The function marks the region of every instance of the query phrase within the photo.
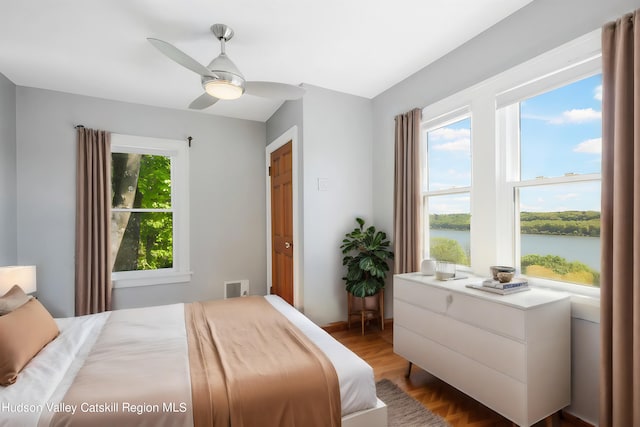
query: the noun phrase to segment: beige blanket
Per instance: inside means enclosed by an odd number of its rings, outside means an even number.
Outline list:
[[[319,349],[282,315],[261,297],[249,297],[220,301],[212,301],[187,305],[185,312],[188,335],[194,420],[194,426],[309,426],[339,426],[341,422],[340,395],[337,376],[331,363]]]

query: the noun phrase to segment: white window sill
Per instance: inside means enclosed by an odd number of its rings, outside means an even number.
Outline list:
[[[155,271],[124,272],[116,273],[112,273],[112,284],[115,289],[121,288],[138,287],[181,283],[185,284],[190,282],[192,273],[188,272],[166,271],[159,270]]]
[[[595,323],[600,323],[600,288],[579,285],[537,278],[528,278],[530,284],[538,287],[542,287],[567,293],[571,295],[571,318],[583,320]]]

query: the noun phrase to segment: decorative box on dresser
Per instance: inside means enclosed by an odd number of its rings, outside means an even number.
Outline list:
[[[479,277],[458,280],[442,281],[417,273],[394,275],[394,351],[398,354],[521,426],[529,426],[569,405],[571,396],[570,323],[570,299],[567,294],[534,287],[530,290],[508,295],[499,295],[466,287],[470,283],[478,283],[483,279]]]

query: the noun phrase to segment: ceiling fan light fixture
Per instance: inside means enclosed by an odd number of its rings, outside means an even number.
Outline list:
[[[267,98],[275,98],[284,100],[301,98],[304,94],[304,88],[282,83],[259,81],[251,81],[247,82],[242,74],[225,52],[225,43],[233,37],[233,30],[224,24],[215,24],[210,28],[214,35],[220,42],[220,54],[209,63],[206,67],[188,55],[169,43],[155,38],[147,38],[149,42],[162,53],[172,60],[186,68],[200,75],[202,87],[206,91],[188,105],[190,109],[202,110],[211,106],[221,99],[226,100],[233,100],[242,96],[246,91],[252,95]]]
[[[204,84],[204,88],[207,93],[212,96],[219,99],[227,100],[231,100],[239,98],[244,92],[243,87],[234,84],[226,80],[210,80]]]

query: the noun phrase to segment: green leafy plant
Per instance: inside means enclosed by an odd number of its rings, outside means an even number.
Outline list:
[[[590,285],[600,287],[600,273],[592,269],[582,262],[576,261],[569,261],[562,257],[555,255],[542,255],[530,254],[521,257],[521,266],[524,273],[530,275],[538,277],[549,278],[553,280],[559,280]]]
[[[431,257],[439,261],[446,261],[462,265],[469,265],[468,258],[463,248],[456,240],[439,237],[431,238],[430,247],[430,253]]]
[[[390,244],[385,232],[377,231],[374,226],[364,227],[365,221],[360,218],[355,218],[359,226],[351,232],[346,234],[341,246],[343,256],[343,265],[347,267],[347,274],[343,279],[346,283],[346,290],[356,297],[362,297],[374,295],[385,287],[386,274],[389,270],[388,260],[393,259],[393,252],[389,249]]]

